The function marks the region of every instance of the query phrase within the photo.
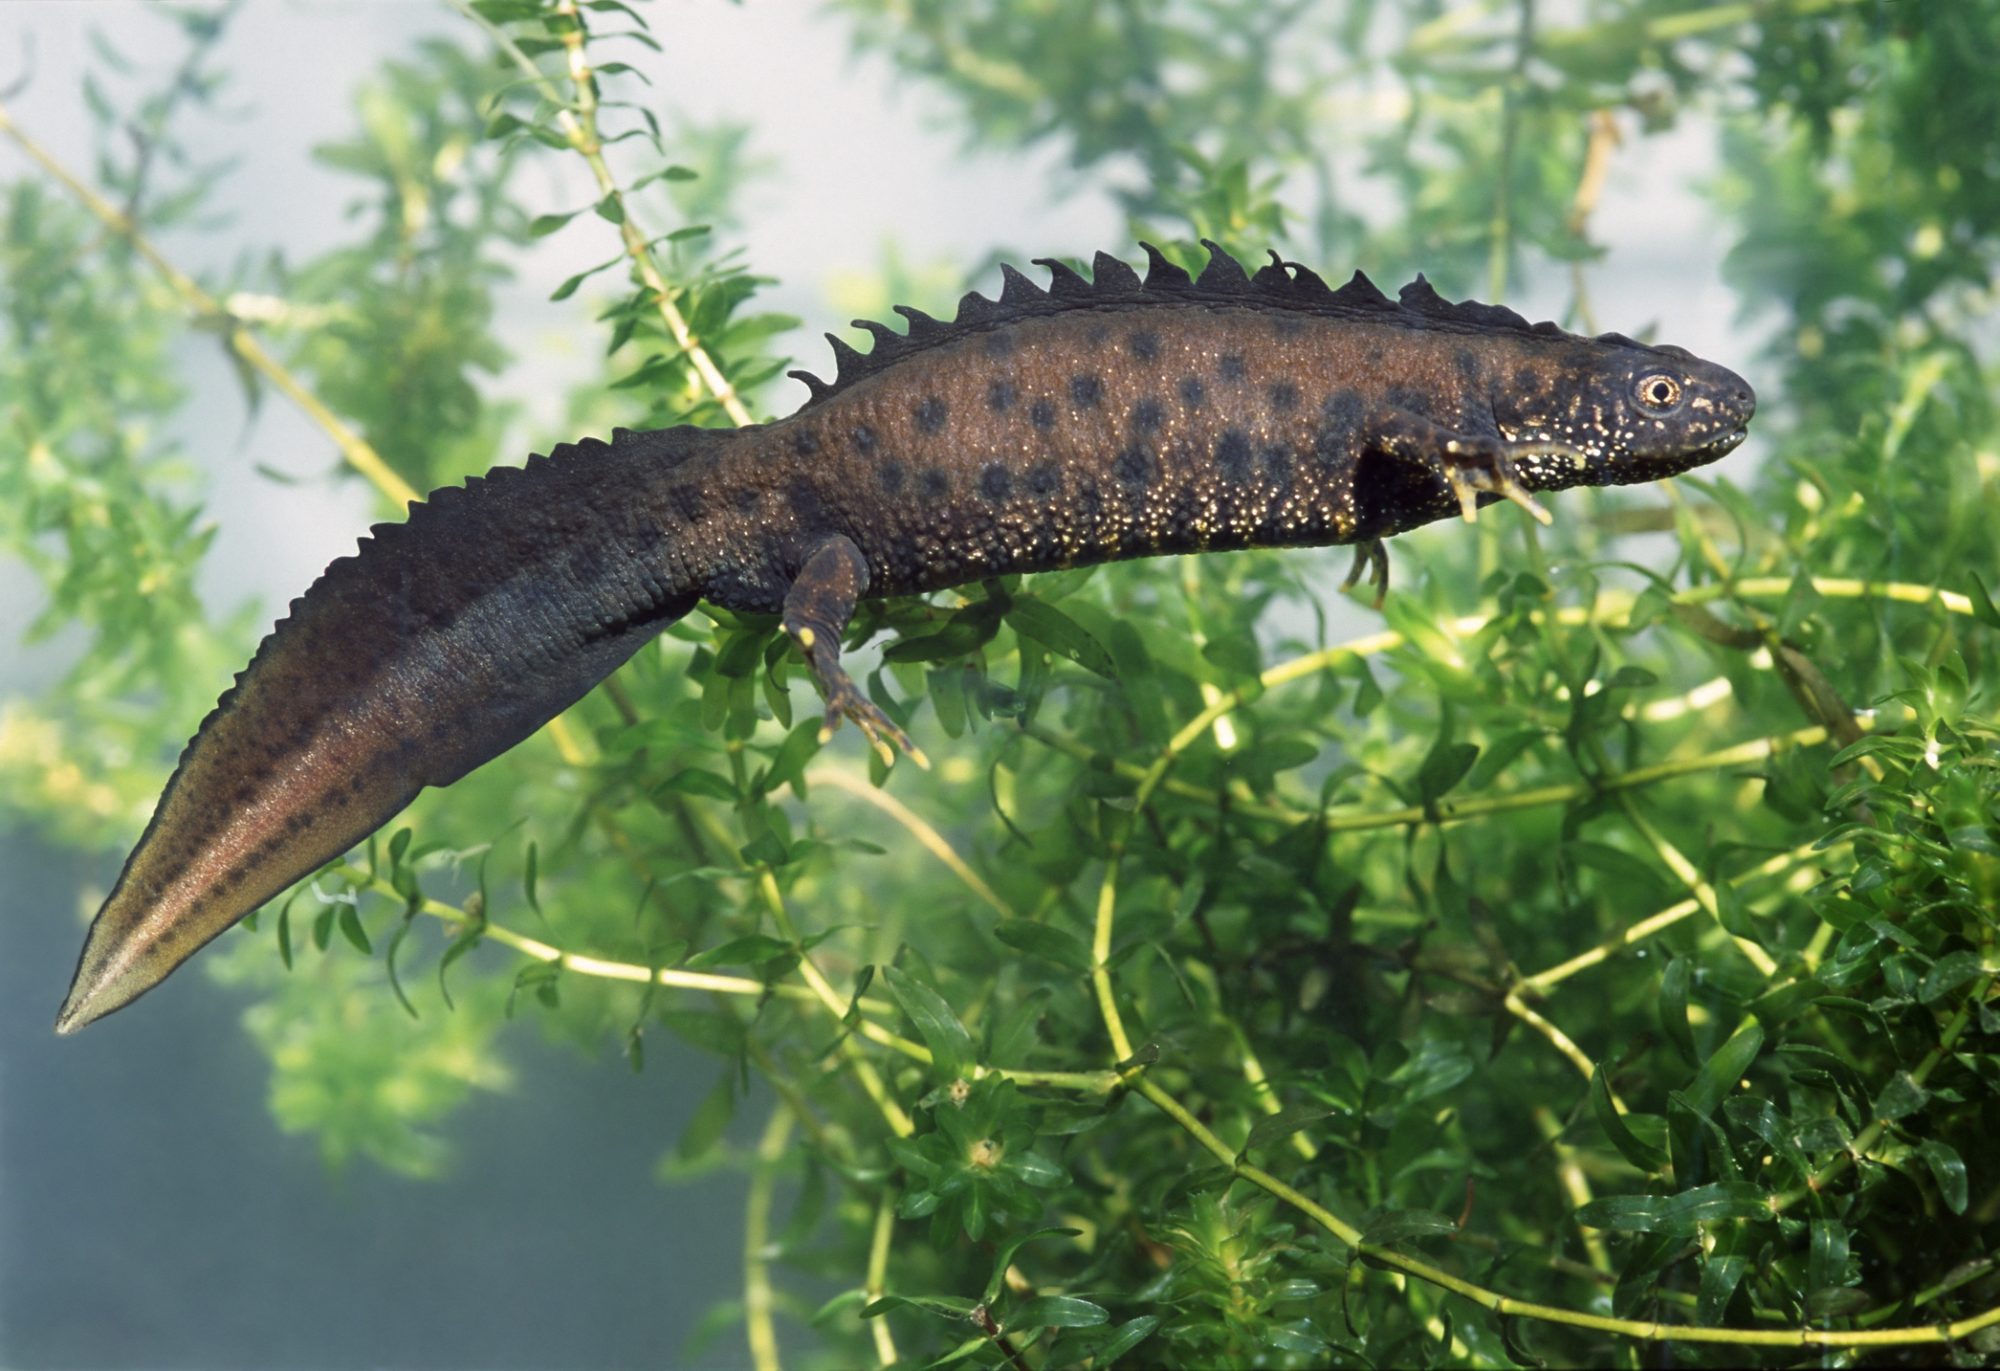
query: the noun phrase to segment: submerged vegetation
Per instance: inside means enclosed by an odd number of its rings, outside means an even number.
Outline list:
[[[1132,231],[1198,266],[1197,238],[1503,301],[1525,280],[1566,283],[1568,327],[1645,327],[1593,311],[1606,178],[1670,175],[1654,141],[1675,130],[1718,149],[1701,191],[1723,234],[1761,397],[1754,461],[1633,491],[1570,492],[1546,532],[1507,509],[1397,540],[1387,603],[1328,616],[1347,553],[1244,553],[1041,575],[865,610],[869,688],[939,764],[889,773],[849,738],[821,745],[819,704],[772,620],[697,612],[529,743],[440,793],[202,958],[256,998],[246,1024],[271,1059],[273,1114],[334,1158],[434,1173],[441,1123],[470,1090],[504,1081],[511,1020],[584,1043],[620,1040],[635,1070],[665,1033],[714,1055],[714,1090],[662,1162],[669,1183],[748,1169],[740,1327],[756,1365],[821,1365],[1580,1365],[1703,1364],[1991,1360],[2000,1348],[2000,774],[1993,701],[2000,451],[1991,322],[2000,240],[2000,4],[1817,0],[1226,6],[842,0],[853,38],[947,101],[972,149],[1058,148],[1080,194],[1115,194]],[[302,404],[393,518],[410,496],[584,430],[755,421],[783,408],[794,321],[759,308],[766,280],[731,240],[752,158],[742,132],[661,121],[675,15],[607,0],[467,0],[457,38],[407,53],[361,92],[353,138],[316,152],[361,187],[347,244],[300,262],[275,245],[213,282],[185,278],[153,246],[161,230],[199,226],[212,169],[187,164],[175,127],[224,87],[212,46],[229,13],[181,15],[188,53],[156,84],[107,47],[86,86],[103,138],[90,171],[59,166],[0,107],[0,133],[38,164],[0,191],[0,545],[37,575],[76,660],[57,690],[0,704],[0,806],[65,841],[109,851],[130,842],[182,742],[256,642],[263,615],[205,613],[193,588],[208,543],[202,471],[158,435],[184,400],[168,351],[182,330],[212,332],[256,401]],[[595,267],[550,287],[603,357],[568,398],[573,431],[533,434],[483,380],[515,364],[493,335],[494,292],[512,248],[561,231]],[[537,218],[518,207],[527,167],[587,163],[593,202]],[[762,1113],[755,1144],[728,1142],[740,1109]],[[993,245],[1084,258],[1102,243]]]

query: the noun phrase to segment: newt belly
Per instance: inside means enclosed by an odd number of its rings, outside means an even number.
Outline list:
[[[1252,276],[1213,244],[1207,269],[1193,279],[1151,250],[1147,277],[1100,253],[1089,281],[1056,261],[1046,290],[1007,267],[998,301],[969,294],[950,324],[906,309],[907,334],[864,323],[877,342],[867,356],[834,342],[840,373],[831,384],[801,373],[813,397],[787,420],[736,430],[621,431],[432,495],[404,524],[379,526],[298,599],[193,738],[90,933],[56,1027],[68,1033],[132,1001],[229,925],[389,821],[422,787],[446,785],[535,731],[703,598],[727,609],[779,613],[827,697],[829,724],[851,717],[879,748],[910,742],[842,670],[840,644],[857,599],[925,592],[990,576],[1173,553],[1350,542],[1381,563],[1380,539],[1503,498],[1547,519],[1534,493],[1661,478],[1719,458],[1741,443],[1756,401],[1741,377],[1677,348],[1574,335],[1496,306],[1444,302],[1420,276],[1392,302],[1358,274],[1339,290],[1276,256]]]

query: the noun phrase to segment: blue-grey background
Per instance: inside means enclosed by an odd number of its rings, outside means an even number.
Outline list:
[[[447,1127],[457,1163],[442,1182],[406,1182],[363,1164],[330,1178],[310,1139],[280,1135],[264,1107],[264,1064],[238,1026],[240,1002],[197,972],[178,977],[136,1012],[60,1042],[48,1030],[89,914],[123,854],[58,852],[19,832],[0,835],[0,1365],[7,1367],[576,1367],[674,1364],[702,1311],[740,1289],[741,1178],[722,1172],[694,1186],[660,1187],[651,1170],[714,1079],[714,1064],[652,1040],[644,1075],[631,1074],[608,1043],[593,1064],[518,1027],[507,1044],[517,1080],[505,1094],[477,1094]],[[779,171],[750,194],[742,242],[757,269],[781,279],[765,302],[822,328],[846,321],[829,300],[828,282],[874,269],[891,240],[914,262],[973,264],[1000,242],[1027,256],[1104,247],[1135,257],[1110,196],[1064,172],[1056,148],[1015,156],[967,155],[937,95],[899,87],[880,60],[854,58],[839,19],[804,4],[688,2],[650,8],[665,55],[646,64],[660,108],[747,120]],[[196,275],[274,243],[299,260],[340,242],[351,184],[313,164],[310,147],[348,134],[355,85],[427,33],[479,39],[442,4],[259,0],[236,18],[220,55],[236,119],[196,119],[180,130],[198,158],[241,157],[211,202],[230,216],[223,228],[164,236],[166,253]],[[203,589],[216,605],[281,604],[351,544],[371,515],[364,490],[265,480],[257,464],[313,479],[333,462],[329,441],[275,397],[251,420],[211,340],[190,333],[180,361],[193,394],[178,437],[210,474],[208,506],[221,531]],[[1749,356],[1714,270],[1719,247],[1689,186],[1707,163],[1709,131],[1695,127],[1620,160],[1595,225],[1619,249],[1591,278],[1600,318],[1633,332],[1670,319],[1673,340],[1712,355]],[[80,83],[94,26],[126,52],[164,66],[180,55],[172,27],[141,3],[0,2],[0,86],[31,50],[33,82],[8,104],[22,126],[74,169],[93,165]],[[521,256],[501,302],[501,331],[520,362],[497,382],[545,421],[560,413],[561,379],[582,374],[597,341],[571,339],[576,307],[547,303],[554,283],[609,254],[589,217]],[[43,689],[64,667],[63,640],[23,650],[18,636],[39,608],[34,582],[0,557],[0,697]],[[591,197],[580,167],[530,178],[535,212],[570,209]],[[1564,282],[1529,279],[1510,302],[1537,318],[1561,312]],[[703,1364],[745,1364],[739,1332],[711,1343]],[[27,163],[0,143],[0,178],[24,175]],[[817,341],[798,345],[806,366],[825,359]]]

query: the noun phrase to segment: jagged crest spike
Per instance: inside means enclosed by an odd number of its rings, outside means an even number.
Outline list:
[[[1242,266],[1213,240],[1201,239],[1201,244],[1208,252],[1209,258],[1196,282],[1198,289],[1209,290],[1243,292],[1252,284]]]
[[[1147,255],[1148,265],[1143,287],[1148,290],[1176,290],[1190,286],[1194,283],[1187,272],[1172,262],[1153,244],[1142,241],[1140,245]]]
[[[1309,301],[1322,301],[1332,298],[1333,291],[1321,276],[1301,263],[1287,261],[1286,266],[1291,270],[1294,290],[1301,299]]]
[[[1089,296],[1092,283],[1058,258],[1035,258],[1030,264],[1043,267],[1049,271],[1051,276],[1048,292],[1054,298],[1067,300]]]
[[[909,337],[913,339],[925,338],[947,327],[944,323],[921,310],[905,305],[894,305],[891,309],[907,321],[909,328]]]
[[[786,373],[789,378],[798,380],[807,386],[809,393],[808,405],[833,394],[833,387],[812,372],[796,369]]]
[[[1292,283],[1292,279],[1283,260],[1276,251],[1266,249],[1272,261],[1260,267],[1251,278],[1251,284],[1254,289],[1275,295],[1289,294]]]
[[[1093,257],[1093,292],[1137,293],[1143,286],[1136,272],[1123,260],[1100,250]]]
[[[969,292],[960,298],[954,324],[962,325],[988,322],[996,316],[997,308],[994,302],[976,292]]]
[[[973,291],[960,298],[955,319],[944,321],[907,306],[893,307],[910,324],[907,334],[863,319],[854,323],[873,337],[873,350],[864,355],[829,333],[838,373],[831,384],[804,370],[788,372],[809,388],[809,407],[925,349],[1020,320],[1082,308],[1143,308],[1196,301],[1339,315],[1365,313],[1399,318],[1413,328],[1436,321],[1462,329],[1512,332],[1536,337],[1563,338],[1571,336],[1551,322],[1530,324],[1512,309],[1470,300],[1454,303],[1441,297],[1422,273],[1399,291],[1400,301],[1389,298],[1360,270],[1336,291],[1312,269],[1274,253],[1253,275],[1217,243],[1203,239],[1210,258],[1197,280],[1171,261],[1156,247],[1146,243],[1147,273],[1143,279],[1125,260],[1101,251],[1094,255],[1090,280],[1057,258],[1032,259],[1051,273],[1048,287],[1039,286],[1011,265],[1001,265],[1002,288],[996,301]],[[1632,347],[1645,346],[1615,333],[1599,340]]]
[[[1336,303],[1354,308],[1379,309],[1391,309],[1395,307],[1393,302],[1379,290],[1363,272],[1356,270],[1348,282],[1332,293],[1330,298]]]
[[[844,375],[850,368],[859,364],[863,359],[860,353],[836,334],[829,332],[823,335],[827,340],[835,357],[837,368]]]
[[[879,352],[886,348],[893,349],[903,341],[903,336],[881,322],[863,319],[850,320],[850,326],[867,332],[873,341],[875,352]]]
[[[1046,298],[1046,293],[1011,265],[1002,262],[1000,269],[1003,281],[1003,287],[999,302],[1002,307],[1019,308],[1031,305]]]
[[[1419,272],[1414,280],[1402,287],[1399,293],[1399,301],[1404,306],[1428,314],[1434,314],[1450,308],[1430,284],[1424,274]]]

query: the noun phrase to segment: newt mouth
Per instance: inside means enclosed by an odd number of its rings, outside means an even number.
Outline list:
[[[1715,460],[1727,454],[1739,446],[1747,439],[1748,431],[1745,425],[1719,438],[1699,451],[1703,460]]]

